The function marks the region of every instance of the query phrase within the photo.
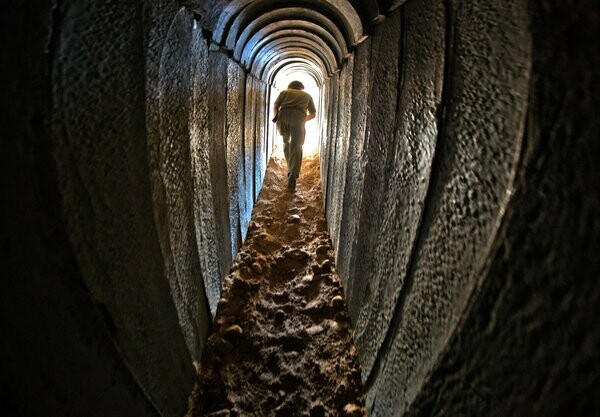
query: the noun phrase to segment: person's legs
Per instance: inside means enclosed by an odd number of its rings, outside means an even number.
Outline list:
[[[284,153],[288,168],[288,188],[292,190],[295,189],[296,180],[300,174],[302,159],[302,146],[304,142],[305,132],[305,113],[294,109],[281,110],[278,117],[277,128],[283,139],[284,149]]]
[[[304,119],[303,121],[291,127],[291,136],[289,144],[288,173],[289,180],[288,181],[288,187],[290,190],[294,190],[296,185],[296,181],[300,174],[302,159],[302,144],[304,141],[305,130],[304,125]]]
[[[303,120],[302,123],[296,125],[292,127],[290,142],[289,157],[288,168],[289,172],[294,174],[296,178],[299,177],[301,168],[302,160],[302,145],[304,141],[305,131]]]
[[[287,138],[284,137],[283,140],[283,148],[284,154],[288,167],[288,171],[289,173],[290,157],[290,141],[289,137]]]
[[[291,130],[287,118],[280,114],[277,124],[277,129],[279,133],[282,137],[283,145],[283,150],[286,161],[289,167],[290,149],[290,144]]]

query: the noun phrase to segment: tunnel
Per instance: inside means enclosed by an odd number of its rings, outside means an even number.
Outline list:
[[[38,2],[3,2],[0,8],[2,43],[2,127],[3,251],[0,416],[183,416],[222,290],[222,282],[245,238],[269,160],[280,139],[271,120],[271,102],[286,85],[281,80],[303,73],[318,89],[315,138],[319,152],[324,209],[355,337],[370,416],[600,416],[600,286],[599,277],[600,199],[599,144],[600,7],[597,1],[491,0],[200,0],[100,1],[42,0]]]

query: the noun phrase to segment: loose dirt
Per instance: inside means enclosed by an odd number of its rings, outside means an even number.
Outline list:
[[[199,380],[190,400],[188,417],[205,416],[365,416],[363,390],[361,384],[356,350],[353,344],[353,333],[343,297],[343,290],[335,270],[333,252],[323,213],[318,158],[316,154],[305,157],[295,193],[288,191],[285,161],[277,157],[271,158],[259,199],[255,206],[246,241],[235,260],[231,272],[226,278],[212,333],[208,340],[199,369]]]

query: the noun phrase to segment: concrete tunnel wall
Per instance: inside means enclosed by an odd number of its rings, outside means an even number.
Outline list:
[[[597,170],[586,154],[598,155],[598,142],[592,139],[598,122],[592,116],[591,72],[599,63],[588,55],[598,30],[597,5],[588,3],[573,11],[566,4],[554,5],[521,2],[421,1],[408,1],[377,26],[335,78],[328,137],[323,138],[321,159],[327,218],[337,254],[337,266],[344,283],[367,391],[367,406],[372,416],[420,415],[597,415],[600,409],[593,380],[598,373],[583,371],[597,361],[598,334],[592,323],[596,306],[598,263],[590,248],[597,247],[598,223],[589,210],[598,203]],[[573,124],[585,123],[575,134]]]
[[[147,415],[182,416],[195,379],[193,362],[199,360],[221,290],[221,281],[244,238],[268,160],[261,107],[267,87],[212,46],[191,12],[174,2],[155,2],[143,5],[128,1],[117,4],[49,3],[35,16],[29,15],[27,5],[4,7],[3,14],[24,23],[3,22],[3,29],[12,29],[9,50],[16,59],[14,72],[8,72],[10,97],[21,97],[17,110],[7,109],[10,121],[7,164],[19,173],[8,194],[17,203],[10,207],[8,220],[9,276],[3,296],[3,322],[7,322],[2,365],[2,405],[12,413],[27,415]],[[31,397],[31,392],[44,393],[40,401]],[[30,71],[21,77],[18,65]]]
[[[349,310],[356,326],[356,340],[368,393],[368,405],[374,415],[402,414],[420,389],[464,314],[466,305],[485,274],[485,267],[513,187],[523,136],[529,79],[529,39],[526,4],[517,2],[499,4],[495,1],[467,5],[425,0],[407,3],[376,27],[372,36],[357,48],[353,67],[339,74],[339,86],[356,85],[352,95],[342,90],[337,96],[337,114],[331,122],[337,124],[322,160],[328,178],[326,190],[328,220],[338,254],[338,267],[345,279]],[[369,107],[353,112],[344,109],[354,104]],[[352,125],[352,114],[367,114]],[[479,53],[486,50],[496,51],[493,55]]]
[[[4,208],[7,279],[3,280],[2,411],[11,415],[182,415],[194,380],[192,361],[198,360],[219,296],[221,279],[244,238],[254,201],[259,192],[274,137],[266,118],[269,75],[286,63],[314,63],[323,73],[321,159],[325,208],[356,334],[370,415],[598,415],[597,370],[600,337],[595,325],[599,298],[597,247],[599,228],[597,110],[598,55],[591,52],[600,27],[596,3],[460,1],[308,1],[278,5],[272,1],[158,2],[103,4],[46,1],[33,14],[27,4],[1,5],[3,40],[11,64],[3,68],[3,138],[3,186],[9,199]],[[268,34],[280,29],[264,13],[277,6],[273,16],[286,16],[318,34],[330,51],[319,54],[276,36],[261,45],[245,28]],[[258,46],[242,49],[239,39]]]

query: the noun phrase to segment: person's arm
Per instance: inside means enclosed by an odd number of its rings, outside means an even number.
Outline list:
[[[305,118],[305,121],[308,121],[314,119],[316,116],[316,108],[313,101],[312,97],[310,97],[308,105],[308,114]]]
[[[280,104],[281,106],[282,97],[282,93],[280,93],[274,103],[273,110],[273,114],[276,116],[279,110]]]
[[[280,94],[276,100],[273,107],[273,115],[272,122],[275,123],[277,122],[278,118],[278,113],[280,105],[281,99],[281,92]]]

